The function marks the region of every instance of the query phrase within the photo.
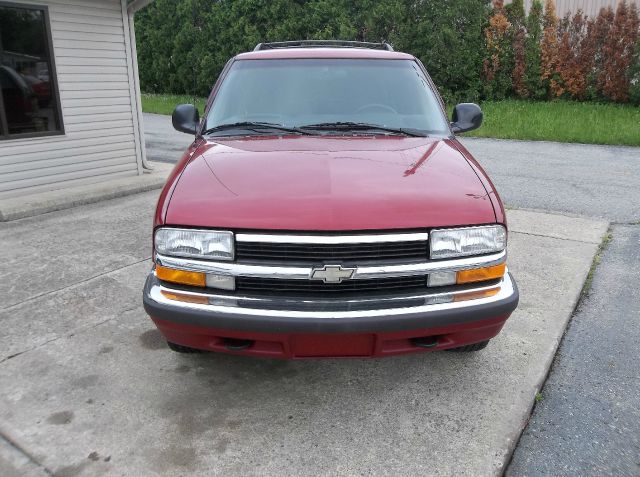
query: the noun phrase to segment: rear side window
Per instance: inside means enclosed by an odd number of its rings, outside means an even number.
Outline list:
[[[207,128],[235,122],[248,121],[270,122],[292,126],[338,121],[361,122],[389,127],[416,129],[428,133],[448,134],[448,126],[437,99],[422,71],[415,61],[408,60],[356,59],[273,59],[269,60],[241,60],[234,63],[221,85],[207,119]]]
[[[0,86],[2,90],[0,97],[0,139],[41,136],[61,133],[63,130],[58,90],[56,81],[48,14],[46,7],[0,2]]]

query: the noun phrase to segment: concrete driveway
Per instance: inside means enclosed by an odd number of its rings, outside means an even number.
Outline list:
[[[184,356],[171,353],[141,308],[141,286],[149,269],[151,218],[157,191],[0,224],[0,294],[2,298],[0,346],[0,465],[24,474],[91,475],[336,475],[340,474],[419,475],[499,475],[509,458],[548,369],[607,223],[603,221],[511,210],[510,267],[520,286],[521,304],[502,333],[485,351],[475,354],[433,353],[378,360],[329,360],[284,362],[223,355]]]

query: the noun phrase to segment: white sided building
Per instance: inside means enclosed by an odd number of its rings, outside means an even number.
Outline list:
[[[0,97],[0,200],[105,181],[111,179],[142,174],[145,163],[145,155],[133,20],[134,11],[147,4],[151,0],[0,0],[0,83],[3,91]]]

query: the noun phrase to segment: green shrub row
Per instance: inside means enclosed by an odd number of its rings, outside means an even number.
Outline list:
[[[522,11],[505,13],[504,25],[494,5],[485,0],[289,0],[157,0],[136,15],[136,28],[139,67],[142,91],[153,93],[163,93],[207,95],[227,60],[238,53],[250,50],[259,42],[305,39],[334,39],[390,42],[395,49],[411,53],[420,59],[425,65],[447,102],[523,97],[540,98],[547,96],[551,84],[556,88],[555,76],[547,79],[541,67],[547,65],[541,58],[545,54],[543,13],[538,5],[527,18]],[[634,63],[627,74],[639,71],[636,54]],[[629,76],[627,86],[635,84]],[[564,28],[561,21],[554,28]]]
[[[136,30],[141,88],[146,92],[207,95],[226,61],[235,54],[253,49],[259,42],[304,39],[345,39],[365,41],[389,41],[398,50],[410,52],[421,59],[446,97],[458,96],[470,100],[479,100],[482,88],[481,78],[483,54],[483,29],[491,10],[485,0],[457,0],[452,2],[391,0],[222,0],[157,0],[136,15]]]

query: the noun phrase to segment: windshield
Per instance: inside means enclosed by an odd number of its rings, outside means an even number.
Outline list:
[[[354,123],[417,131],[427,134],[449,134],[447,124],[438,102],[424,75],[414,60],[349,59],[272,59],[268,60],[241,60],[234,62],[219,90],[208,115],[205,129],[209,130],[223,125],[252,122],[268,123],[295,128],[330,123]],[[227,135],[232,131],[224,129],[214,134]],[[330,127],[321,129],[325,134]]]

